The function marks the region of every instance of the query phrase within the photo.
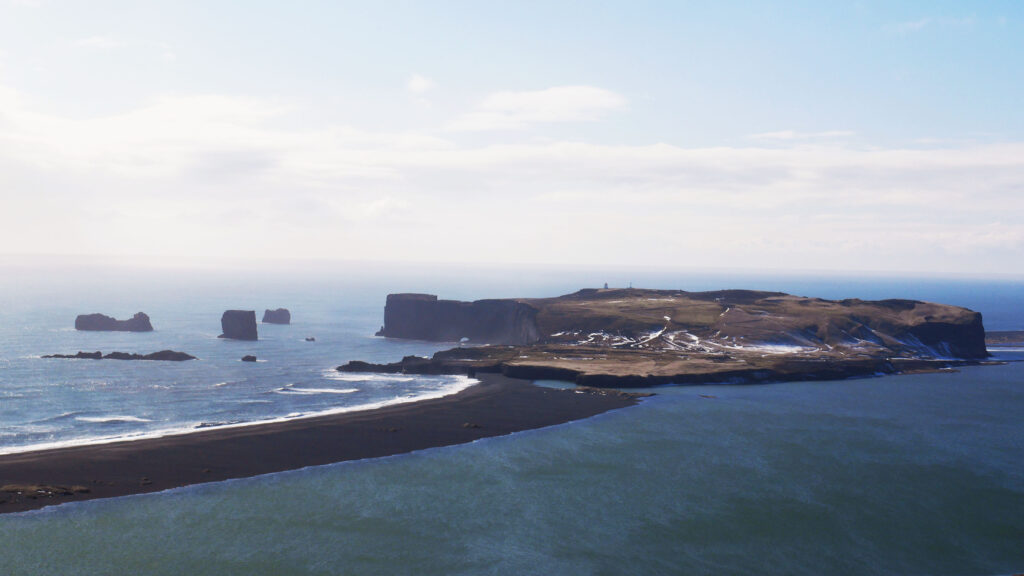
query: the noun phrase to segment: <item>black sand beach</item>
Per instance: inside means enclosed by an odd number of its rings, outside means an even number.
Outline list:
[[[213,429],[159,438],[71,447],[0,456],[0,513],[19,512],[67,502],[159,491],[192,484],[251,476],[337,462],[394,455],[432,447],[445,446],[573,421],[637,403],[637,396],[610,390],[563,390],[538,387],[528,382],[491,374],[480,374],[481,383],[452,396],[370,410],[227,429]]]

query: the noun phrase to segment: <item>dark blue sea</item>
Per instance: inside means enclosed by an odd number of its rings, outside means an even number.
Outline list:
[[[956,372],[772,385],[661,387],[640,405],[564,425],[393,457],[331,465],[138,496],[70,504],[26,513],[0,515],[0,575],[151,574],[787,574],[1009,575],[1024,571],[1024,363],[1024,349],[991,350],[1007,364],[964,368]],[[421,291],[457,299],[556,295],[602,284],[688,290],[755,288],[830,298],[915,298],[965,306],[983,313],[988,330],[1024,330],[1024,283],[1006,280],[905,278],[696,272],[376,266],[361,264],[276,264],[200,269],[131,268],[109,264],[1,262],[0,273],[0,453],[57,445],[190,432],[200,425],[243,425],[446,395],[472,383],[464,378],[340,375],[331,368],[352,359],[388,361],[442,349],[444,344],[390,341],[371,336],[381,325],[387,292]],[[246,343],[216,339],[223,309],[290,308],[291,326],[260,325],[260,342]],[[75,332],[75,315],[100,311],[123,319],[140,310],[149,314],[156,330],[148,334]],[[41,359],[44,354],[99,350],[147,353],[167,348],[189,352],[200,360],[181,363]],[[260,357],[256,364],[239,362],[246,353]]]

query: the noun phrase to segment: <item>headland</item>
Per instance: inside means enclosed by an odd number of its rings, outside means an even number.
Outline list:
[[[937,369],[981,362],[988,357],[981,314],[961,307],[909,300],[828,300],[771,292],[743,290],[697,291],[629,289],[586,289],[556,298],[487,300],[460,303],[422,294],[391,294],[387,299],[381,336],[459,342],[461,346],[437,353],[430,358],[410,356],[394,363],[377,364],[355,361],[339,367],[338,371],[437,374],[499,373],[516,378],[566,380],[580,385],[618,388],[691,383],[750,383],[795,380],[827,380]]]

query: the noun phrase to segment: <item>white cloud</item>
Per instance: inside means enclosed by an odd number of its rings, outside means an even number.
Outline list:
[[[158,44],[154,46],[159,50],[160,54],[160,59],[164,62],[169,64],[174,63],[177,59],[177,55],[171,46],[164,44]]]
[[[105,35],[95,35],[75,42],[75,46],[84,48],[101,49],[105,50],[118,48],[126,46],[125,42],[113,38]]]
[[[925,17],[917,20],[903,22],[895,25],[895,30],[900,33],[906,34],[916,32],[921,30],[928,26],[931,22],[930,18]]]
[[[838,139],[851,137],[855,135],[854,131],[838,130],[815,132],[804,132],[789,130],[752,134],[747,137],[757,140],[782,140],[786,141],[803,140]]]
[[[301,130],[281,128],[294,109],[279,102],[213,95],[165,97],[137,109],[107,117],[72,119],[35,110],[35,100],[0,86],[0,203],[0,248],[12,252],[30,246],[41,252],[76,253],[290,257],[299,245],[306,257],[410,260],[517,261],[699,266],[998,271],[1016,271],[1024,242],[1024,143],[949,146],[924,150],[853,148],[839,140],[781,139],[766,147],[681,148],[673,145],[609,146],[576,142],[462,146],[427,134],[362,131],[338,125]]]
[[[167,64],[173,64],[177,59],[177,55],[172,46],[165,43],[157,42],[132,43],[106,35],[96,35],[81,39],[73,43],[73,47],[99,51],[106,51],[125,48],[135,48],[154,55],[161,61]]]
[[[965,31],[973,30],[978,25],[978,20],[974,15],[962,17],[925,17],[915,20],[898,23],[889,28],[899,34],[906,35],[920,32],[926,29],[954,30]],[[997,24],[1001,23],[996,19]]]
[[[520,130],[535,124],[566,122],[584,122],[598,120],[609,112],[626,108],[627,100],[620,95],[605,89],[589,86],[562,86],[535,91],[503,91],[490,94],[471,112],[457,119],[447,128],[459,131]]]
[[[433,89],[436,85],[434,81],[426,77],[419,74],[413,74],[408,78],[406,85],[408,91],[413,94],[418,95],[422,95]]]

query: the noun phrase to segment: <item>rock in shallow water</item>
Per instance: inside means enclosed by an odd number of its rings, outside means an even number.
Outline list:
[[[279,308],[275,310],[266,309],[263,316],[262,321],[264,323],[279,324],[290,324],[290,311],[285,308]]]
[[[221,320],[222,328],[222,333],[219,338],[254,341],[258,339],[255,311],[233,310],[228,310],[223,313]]]
[[[136,353],[117,352],[117,351],[103,355],[101,351],[91,352],[79,352],[73,355],[69,355],[55,354],[42,356],[42,358],[75,359],[91,359],[98,360],[103,359],[126,360],[174,361],[183,361],[195,359],[197,358],[187,353],[170,350],[165,350],[143,355]]]
[[[143,332],[154,331],[149,316],[142,312],[138,312],[131,318],[127,320],[117,320],[112,317],[97,313],[77,316],[75,323],[76,330],[87,331],[120,331]]]

